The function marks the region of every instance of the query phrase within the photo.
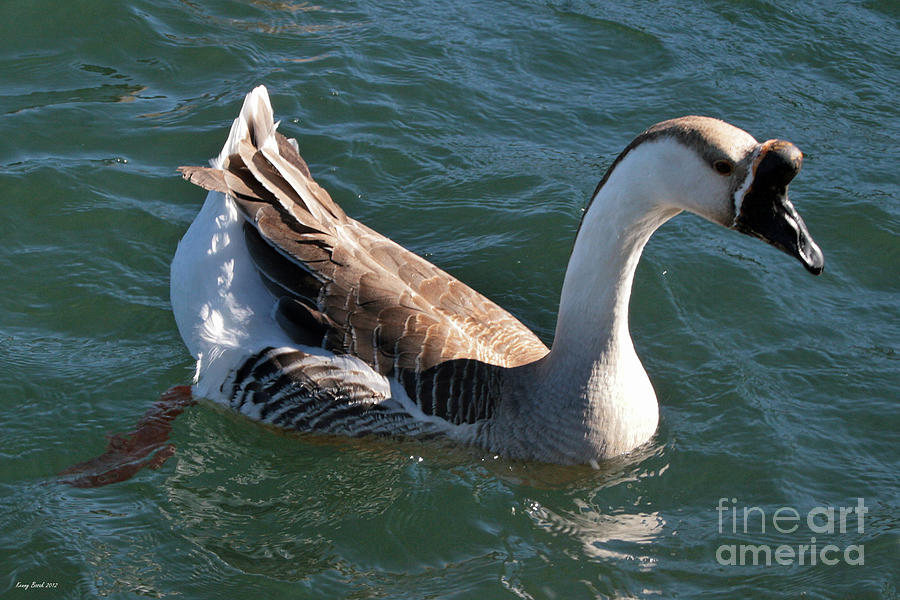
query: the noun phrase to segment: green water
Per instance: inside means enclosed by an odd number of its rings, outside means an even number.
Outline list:
[[[81,2],[0,3],[0,274],[0,454],[0,589],[4,598],[244,598],[897,598],[900,584],[898,357],[900,330],[899,161],[900,11],[896,2],[799,3],[744,2],[325,2]],[[661,427],[648,448],[596,470],[509,463],[474,451],[423,444],[282,436],[210,405],[195,406],[174,423],[175,456],[160,469],[105,488],[77,489],[57,484],[56,471],[104,451],[107,432],[127,431],[164,389],[190,381],[192,365],[171,317],[168,296],[169,259],[205,196],[174,173],[181,164],[200,164],[218,152],[245,93],[260,82],[268,85],[283,133],[297,137],[314,174],[350,214],[415,250],[511,310],[547,340],[553,332],[558,289],[582,207],[607,166],[638,131],[662,119],[692,113],[723,117],[761,138],[789,138],[806,153],[805,168],[792,185],[792,197],[826,256],[826,272],[817,279],[776,249],[686,215],[668,224],[652,239],[637,272],[631,318],[633,336],[661,401]],[[837,564],[722,565],[729,545],[810,546],[812,537]],[[827,532],[827,511],[856,506],[860,497],[868,511]],[[794,532],[777,531],[772,518],[780,508],[802,518]],[[741,510],[758,506],[744,533]]]

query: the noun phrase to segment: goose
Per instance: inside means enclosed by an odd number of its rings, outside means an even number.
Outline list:
[[[511,459],[564,464],[592,464],[633,451],[654,436],[660,418],[657,397],[633,345],[628,326],[628,307],[636,265],[652,232],[683,210],[765,241],[799,260],[814,275],[822,272],[825,259],[787,195],[788,184],[801,169],[802,153],[792,143],[775,138],[761,143],[741,129],[715,118],[692,116],[663,121],[642,132],[619,155],[594,191],[576,234],[562,288],[554,339],[550,348],[509,312],[426,260],[348,216],[314,180],[296,141],[279,134],[266,88],[260,85],[248,94],[220,154],[206,167],[179,167],[185,178],[209,191],[204,204],[178,246],[171,266],[171,303],[180,334],[196,363],[192,395],[225,404],[248,417],[283,429],[342,435],[440,437]]]

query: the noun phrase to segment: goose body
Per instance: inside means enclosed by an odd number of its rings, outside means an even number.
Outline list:
[[[277,132],[266,88],[260,86],[249,94],[220,155],[207,167],[181,167],[184,177],[210,191],[202,209],[178,246],[172,265],[172,306],[180,332],[197,364],[193,394],[227,404],[254,419],[285,428],[348,435],[444,436],[512,458],[564,463],[588,463],[628,452],[651,438],[658,424],[658,407],[653,388],[635,352],[628,329],[628,304],[634,271],[645,243],[659,225],[684,210],[765,240],[798,258],[813,273],[821,272],[824,259],[786,195],[787,184],[800,168],[801,153],[790,143],[774,139],[761,144],[744,131],[713,118],[689,117],[661,123],[645,131],[625,149],[598,186],[579,228],[563,286],[555,338],[551,350],[512,315],[452,276],[346,215],[312,177],[294,142]]]

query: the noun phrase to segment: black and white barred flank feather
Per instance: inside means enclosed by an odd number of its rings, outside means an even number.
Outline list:
[[[256,420],[287,429],[355,436],[372,434],[383,435],[431,436],[440,433],[440,428],[433,423],[413,418],[402,406],[372,384],[370,372],[335,363],[330,357],[304,353],[292,348],[267,348],[247,359],[222,386],[230,400],[232,408]]]

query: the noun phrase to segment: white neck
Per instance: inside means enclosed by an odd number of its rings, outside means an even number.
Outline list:
[[[562,289],[555,337],[551,353],[553,359],[577,364],[579,357],[592,361],[611,350],[611,342],[630,343],[628,324],[628,311],[634,273],[645,245],[655,230],[680,211],[662,203],[642,172],[633,173],[642,165],[626,157],[595,197],[584,218],[569,261]]]
[[[535,366],[530,402],[543,407],[539,414],[557,413],[559,420],[546,424],[548,430],[559,429],[558,440],[579,440],[575,445],[557,450],[573,459],[611,457],[628,451],[649,439],[655,431],[658,420],[658,406],[651,384],[634,350],[628,327],[628,309],[634,273],[644,247],[653,232],[666,221],[680,212],[662,193],[672,173],[666,150],[656,143],[634,149],[619,162],[588,208],[573,248],[563,285],[555,339],[550,353]],[[583,440],[571,435],[572,428],[583,428]]]

